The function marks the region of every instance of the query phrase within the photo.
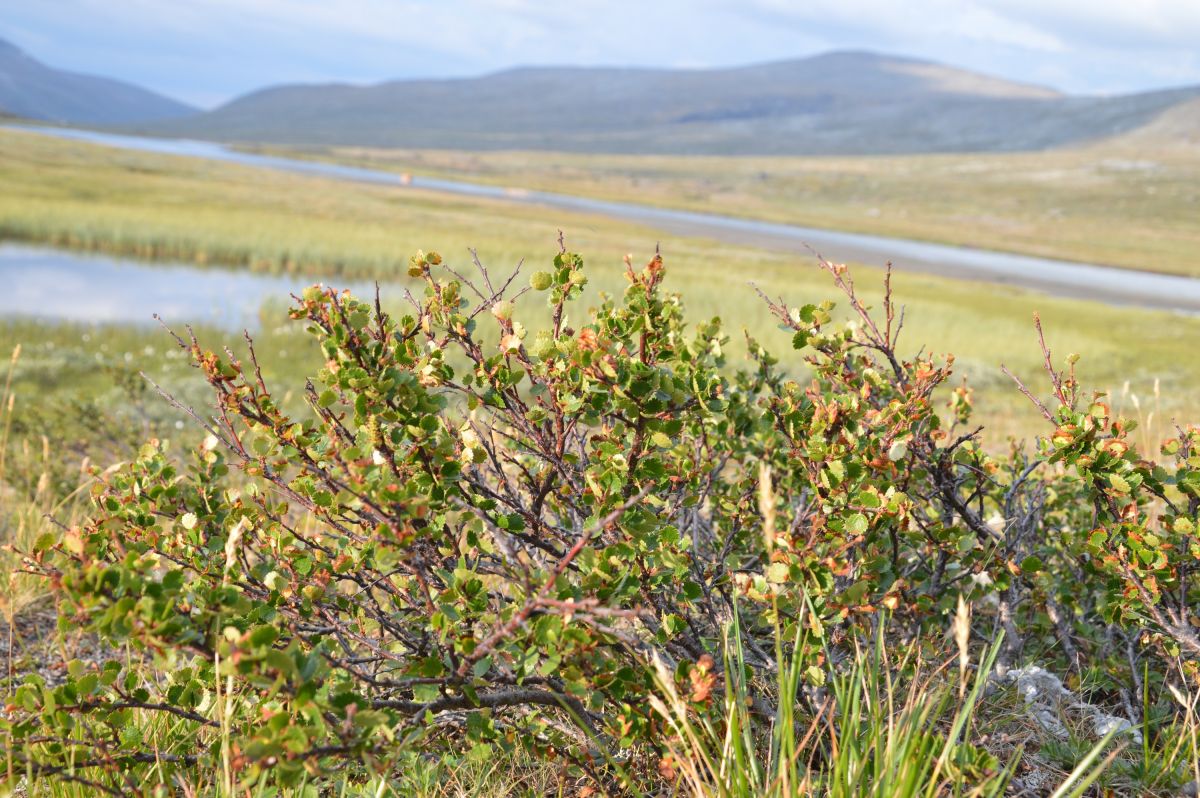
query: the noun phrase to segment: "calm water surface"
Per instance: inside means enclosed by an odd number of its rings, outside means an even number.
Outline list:
[[[1054,294],[1114,303],[1188,312],[1200,312],[1200,279],[910,240],[826,230],[712,214],[667,209],[553,193],[413,176],[409,185],[418,188],[593,213],[647,225],[676,234],[708,237],[726,242],[790,252],[809,257],[817,250],[830,260],[881,265],[890,260],[898,270],[911,270],[961,278],[1009,284]],[[23,130],[120,148],[208,159],[345,180],[402,187],[399,175],[387,171],[241,152],[214,142],[130,136],[64,128],[21,126]]]
[[[259,328],[259,313],[265,303],[275,303],[281,310],[291,293],[298,293],[319,279],[254,274],[246,271],[170,264],[149,264],[106,256],[71,253],[47,248],[0,243],[0,282],[5,288],[0,293],[0,317],[27,317],[91,323],[124,323],[155,324],[153,314],[157,313],[170,324],[204,324],[234,331]],[[373,285],[332,280],[329,284],[350,288],[361,296],[373,294]]]

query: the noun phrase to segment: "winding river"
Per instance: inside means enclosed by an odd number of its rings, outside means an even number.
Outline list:
[[[214,142],[140,137],[74,129],[33,126],[0,126],[114,147],[213,160],[343,180],[438,191],[596,214],[646,225],[674,234],[704,237],[731,243],[809,255],[818,251],[831,260],[881,265],[890,260],[898,270],[912,270],[959,278],[1009,284],[1053,294],[1130,305],[1192,313],[1200,312],[1200,279],[904,239],[843,232],[589,198],[558,193],[492,186],[417,176],[403,184],[399,175],[388,171],[242,152]]]

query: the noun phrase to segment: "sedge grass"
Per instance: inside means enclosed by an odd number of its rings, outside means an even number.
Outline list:
[[[586,215],[380,186],[367,186],[169,156],[125,151],[6,130],[0,132],[0,235],[155,258],[168,257],[203,263],[225,262],[245,268],[298,271],[332,282],[352,278],[395,278],[414,249],[436,249],[458,267],[470,269],[470,246],[495,270],[525,261],[535,268],[549,261],[562,229],[571,248],[585,254],[594,292],[622,290],[623,255],[647,256],[660,244],[668,263],[668,286],[682,291],[692,320],[721,316],[734,339],[729,348],[733,364],[741,363],[741,329],[780,351],[788,346],[748,283],[797,305],[833,297],[826,275],[809,259],[690,238],[665,237],[648,228]],[[1200,362],[1190,354],[1200,336],[1200,318],[1053,298],[1006,287],[901,273],[894,280],[897,300],[907,308],[902,350],[955,353],[957,373],[967,376],[976,389],[979,420],[1003,436],[1027,437],[1042,430],[1036,413],[998,369],[1002,361],[1037,389],[1042,360],[1030,322],[1035,309],[1041,314],[1056,354],[1083,353],[1080,371],[1085,388],[1118,388],[1128,379],[1133,393],[1147,397],[1158,380],[1163,400],[1159,420],[1185,422],[1197,416]],[[0,347],[35,343],[40,334],[12,323],[0,324]],[[879,302],[880,270],[856,267],[859,286],[867,300]],[[147,331],[146,346],[163,340]]]
[[[15,424],[18,408],[14,379],[21,357],[21,348],[18,344],[12,351],[0,398],[0,561],[5,577],[5,587],[0,607],[8,628],[8,674],[12,670],[13,619],[19,612],[43,596],[42,587],[19,571],[20,552],[29,552],[38,538],[47,534],[57,537],[61,528],[73,526],[82,519],[87,510],[87,492],[92,482],[88,458],[77,459],[64,481],[59,473],[61,461],[52,450],[51,438],[45,432],[29,436]],[[19,428],[14,437],[14,426]]]
[[[620,253],[651,250],[655,232],[566,213],[548,221],[545,211],[342,185],[226,167],[198,166],[158,155],[99,156],[95,147],[23,142],[39,150],[31,168],[3,161],[6,196],[0,199],[0,219],[35,236],[66,235],[65,243],[161,256],[168,251],[198,261],[229,259],[254,268],[328,269],[330,273],[385,275],[417,245],[457,254],[479,242],[483,259],[502,264],[551,252],[558,224],[568,228],[570,244],[588,255],[597,288],[619,290]],[[885,649],[857,651],[852,669],[832,681],[831,694],[839,712],[807,723],[793,715],[795,702],[780,702],[782,715],[765,730],[737,699],[739,661],[726,662],[727,683],[735,687],[724,725],[689,728],[668,695],[660,698],[663,711],[681,725],[676,759],[692,795],[799,795],[814,789],[830,795],[859,795],[871,779],[923,796],[974,764],[977,751],[966,742],[978,709],[978,679],[961,694],[937,672],[903,686],[889,680]],[[1092,385],[1121,385],[1130,378],[1129,397],[1156,395],[1155,420],[1192,412],[1200,366],[1188,355],[1200,323],[1188,318],[1049,299],[1009,290],[914,276],[902,276],[895,282],[910,316],[905,340],[960,354],[958,365],[979,387],[984,420],[1020,434],[1031,415],[994,366],[1003,360],[1025,377],[1038,372],[1041,357],[1026,319],[1033,304],[1041,311],[1057,353],[1084,352],[1082,378]],[[189,371],[180,360],[165,357],[170,342],[160,332],[122,326],[91,328],[30,322],[0,323],[0,347],[25,345],[8,370],[0,429],[20,432],[20,452],[6,436],[0,490],[21,484],[26,497],[6,522],[4,535],[23,544],[48,530],[46,512],[71,525],[82,483],[60,493],[37,490],[53,456],[53,436],[29,424],[29,411],[62,396],[88,394],[119,410],[138,409],[113,373],[96,367],[132,355],[133,366],[159,373],[172,390],[187,390]],[[694,319],[720,313],[735,332],[743,326],[778,350],[785,344],[745,283],[752,277],[765,289],[799,303],[830,297],[831,289],[817,270],[781,256],[683,238],[664,240],[673,285],[683,290]],[[463,794],[473,778],[502,786],[505,766],[477,763],[434,774],[427,782],[428,796]],[[296,351],[315,354],[288,333],[261,337],[259,352],[281,371],[295,367]],[[1179,763],[1195,762],[1195,715],[1186,715],[1179,732],[1142,757],[1149,762],[1161,750]],[[199,743],[168,724],[144,718],[166,752]],[[778,695],[795,695],[801,681],[797,663],[781,661]],[[982,781],[958,793],[985,795],[1006,777],[1004,768],[984,768]],[[1095,757],[1062,794],[1074,794],[1094,772]],[[830,769],[813,771],[811,753],[834,751]],[[33,783],[30,795],[87,795],[68,785],[61,793]],[[213,783],[190,785],[200,795],[219,788]],[[345,794],[387,794],[395,788],[380,781],[374,792]],[[879,275],[868,269],[858,275],[863,287]],[[834,716],[854,719],[854,725],[829,726]],[[553,784],[548,773],[534,772],[540,786]],[[11,587],[6,612],[21,598]],[[202,333],[214,345],[231,337]]]
[[[914,239],[1181,274],[1200,275],[1196,253],[1200,245],[1200,148],[1156,146],[1151,150],[1134,142],[1112,141],[1085,147],[1029,153],[983,153],[897,156],[761,157],[572,154],[540,151],[492,152],[351,148],[272,149],[287,154],[436,177],[584,195],[604,199],[732,215],[809,226]]]
[[[649,701],[671,730],[664,768],[674,778],[675,794],[696,798],[797,798],[804,795],[826,798],[982,798],[1006,794],[1022,757],[1018,749],[1002,762],[975,741],[986,738],[976,728],[999,643],[985,647],[973,668],[974,676],[959,671],[955,685],[953,659],[929,669],[917,644],[905,648],[897,659],[892,656],[880,626],[872,645],[855,647],[847,663],[830,671],[827,695],[817,712],[805,718],[798,708],[807,705],[800,691],[807,671],[783,646],[777,648],[776,682],[772,687],[776,715],[767,719],[752,712],[751,689],[745,678],[744,643],[735,617],[726,640],[725,687],[720,714],[700,717],[676,689],[672,672],[662,665],[658,670],[658,691]],[[1087,746],[1056,786],[1056,798],[1085,795],[1089,787],[1104,776],[1122,751],[1111,734]]]

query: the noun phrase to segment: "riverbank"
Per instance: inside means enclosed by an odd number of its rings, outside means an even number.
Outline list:
[[[137,254],[203,264],[230,263],[261,272],[298,273],[299,279],[339,284],[400,276],[415,248],[437,249],[460,269],[471,269],[469,246],[497,273],[525,259],[530,269],[544,268],[562,230],[572,248],[586,255],[593,294],[622,291],[625,253],[641,260],[660,245],[667,262],[668,286],[687,287],[689,317],[696,321],[720,315],[731,333],[730,355],[740,363],[742,330],[765,342],[780,335],[748,282],[798,305],[831,297],[834,289],[812,258],[722,243],[698,237],[665,236],[647,226],[618,222],[593,214],[570,213],[482,198],[451,196],[396,186],[362,185],[165,155],[120,150],[0,129],[0,231],[20,230],[24,239],[63,242],[78,248]],[[1165,403],[1160,417],[1194,418],[1200,366],[1189,354],[1200,334],[1200,320],[1180,315],[1058,299],[1000,286],[899,272],[893,280],[898,299],[908,308],[904,338],[914,351],[957,352],[956,370],[972,378],[983,418],[1022,437],[1041,428],[1035,414],[999,369],[1000,362],[1036,381],[1042,358],[1031,326],[1032,312],[1039,311],[1056,353],[1082,352],[1081,375],[1086,387],[1119,392],[1129,379],[1131,395],[1150,396],[1157,379]],[[882,274],[878,269],[854,269],[863,296],[877,302]],[[38,333],[0,326],[0,346],[4,351]]]
[[[1144,143],[1116,139],[1085,147],[1040,152],[850,157],[750,157],[640,156],[543,152],[476,152],[338,147],[296,149],[254,146],[240,148],[248,152],[315,160],[355,168],[424,177],[587,196],[596,199],[856,233],[1173,274],[1200,276],[1200,147],[1155,147],[1149,152]]]
[[[680,236],[709,238],[725,243],[810,257],[818,253],[835,262],[892,263],[899,271],[1006,284],[1067,297],[1125,305],[1200,313],[1200,279],[1164,272],[1158,262],[1140,261],[1136,270],[916,240],[814,228],[748,218],[582,196],[404,174],[357,166],[255,153],[210,142],[139,137],[59,128],[29,128],[26,132],[131,151],[175,155],[292,174],[312,175],[373,186],[403,187],[502,202],[546,207],[557,212],[596,214],[614,220],[646,226]],[[949,231],[957,225],[950,214],[941,224]],[[1137,239],[1128,224],[1122,232],[1126,241]],[[1186,236],[1190,226],[1180,225]]]

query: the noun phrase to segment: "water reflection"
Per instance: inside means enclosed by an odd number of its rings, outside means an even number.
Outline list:
[[[0,125],[4,128],[24,130],[125,149],[194,157],[359,182],[411,187],[593,213],[655,227],[678,235],[707,237],[731,243],[795,253],[809,259],[816,250],[832,260],[879,265],[889,261],[899,270],[912,270],[952,277],[1010,284],[1064,296],[1193,313],[1200,311],[1200,279],[874,235],[841,232],[707,213],[676,210],[541,191],[508,188],[417,176],[406,182],[397,174],[380,170],[243,152],[212,142],[181,139],[162,139],[64,128]]]
[[[101,255],[77,254],[39,247],[0,243],[0,277],[6,290],[0,291],[0,317],[31,317],[73,322],[154,324],[155,312],[172,324],[204,324],[230,330],[257,329],[263,303],[276,302],[282,307],[292,294],[319,280],[312,278],[265,275],[239,270],[189,266],[182,264],[149,264]],[[332,280],[326,282],[365,296],[374,292],[373,285]]]

